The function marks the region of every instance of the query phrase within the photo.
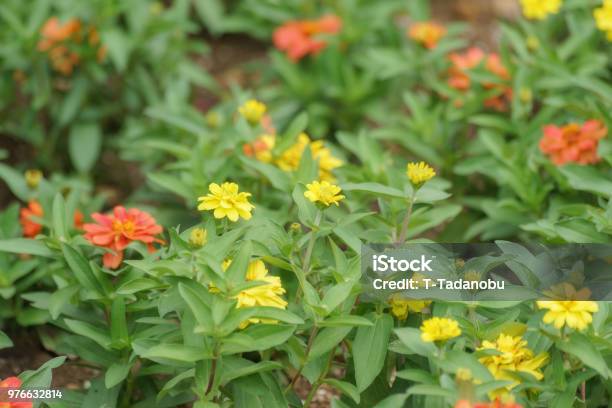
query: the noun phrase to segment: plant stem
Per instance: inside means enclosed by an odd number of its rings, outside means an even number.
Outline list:
[[[334,347],[331,351],[327,362],[325,370],[321,373],[319,377],[312,386],[311,389],[307,395],[306,399],[304,403],[304,408],[309,408],[312,401],[316,393],[316,392],[323,382],[332,365],[333,359],[335,353],[336,347]]]
[[[316,241],[315,234],[320,224],[322,216],[322,210],[317,210],[314,222],[314,226],[311,232],[311,236],[305,254],[303,264],[303,271],[305,275],[309,272],[310,264],[315,242]]]
[[[402,244],[405,242],[408,230],[408,227],[414,204],[417,190],[414,188],[411,196],[409,202],[408,208],[403,220],[401,228],[400,234],[395,244]]]
[[[318,327],[315,325],[309,337],[305,352],[304,362],[301,363],[298,370],[287,387],[286,386],[285,393],[292,389],[295,384],[300,376],[305,366],[305,362],[307,361],[310,350],[313,344],[315,338],[318,332]]]

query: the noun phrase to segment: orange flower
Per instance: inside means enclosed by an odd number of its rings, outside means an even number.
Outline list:
[[[577,123],[571,123],[561,127],[553,125],[548,125],[543,128],[544,135],[539,144],[540,150],[545,154],[557,165],[562,165],[568,163],[576,163],[584,165],[596,163],[600,161],[597,151],[599,140],[603,139],[607,134],[607,129],[603,123],[597,120],[589,120],[584,123],[581,128]]]
[[[334,15],[326,15],[317,20],[308,20],[290,21],[277,28],[273,35],[273,41],[276,48],[285,52],[290,59],[295,62],[308,55],[314,55],[321,51],[328,44],[324,41],[316,38],[319,34],[336,34],[341,30],[342,22],[340,18]]]
[[[85,233],[84,237],[95,245],[110,249],[112,252],[105,253],[103,257],[103,266],[113,269],[117,268],[123,260],[123,252],[128,245],[134,241],[139,241],[145,243],[150,251],[154,251],[153,243],[164,243],[161,239],[155,237],[156,235],[161,234],[163,230],[161,226],[157,225],[155,219],[148,213],[134,208],[127,210],[121,206],[116,206],[113,211],[113,215],[105,215],[98,213],[92,214],[92,218],[98,223],[94,224],[85,224],[83,227]]]
[[[476,403],[472,404],[469,400],[463,399],[457,401],[454,408],[521,408],[523,407],[519,404],[511,402],[509,403],[504,403],[497,399],[494,401],[489,403],[485,402]]]
[[[85,30],[79,20],[75,19],[71,19],[62,24],[57,17],[52,17],[46,21],[41,30],[41,38],[38,44],[39,51],[48,53],[50,59],[54,69],[65,75],[69,75],[72,73],[74,66],[78,64],[81,59],[79,53],[70,48],[76,44],[79,44],[83,40],[84,32],[87,32],[87,41],[89,45],[96,50],[96,58],[100,62],[105,58],[106,52],[106,47],[100,44],[100,38],[98,32],[94,27],[90,27]]]
[[[471,85],[471,80],[469,76],[468,71],[475,68],[484,61],[486,70],[498,77],[503,82],[507,82],[511,79],[507,69],[503,65],[499,56],[495,53],[486,54],[479,48],[473,47],[462,53],[452,53],[449,57],[452,65],[449,71],[449,75],[448,84],[453,88],[462,91],[466,91],[470,89]],[[484,101],[485,106],[501,111],[505,110],[512,97],[512,89],[508,84],[488,83],[480,84],[486,89],[499,89],[499,95],[491,97]],[[459,102],[459,106],[463,103]]]
[[[22,381],[17,377],[8,377],[0,382],[0,389],[5,389],[3,393],[6,395],[6,389],[18,389],[22,386]],[[28,402],[0,402],[0,408],[32,408],[34,403]]]
[[[408,36],[412,39],[430,49],[435,48],[440,39],[446,34],[446,28],[439,24],[434,22],[417,22],[410,27],[408,31]]]
[[[42,225],[38,223],[31,219],[32,216],[38,217],[42,217],[44,213],[43,209],[39,202],[33,200],[29,202],[27,207],[21,208],[20,213],[20,223],[22,226],[24,236],[29,238],[33,238],[40,233],[42,229]]]
[[[74,213],[73,218],[74,227],[77,229],[83,229],[84,221],[84,215],[81,211],[77,209]]]

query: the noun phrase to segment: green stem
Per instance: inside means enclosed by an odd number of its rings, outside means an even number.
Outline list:
[[[285,392],[286,393],[291,389],[292,389],[295,384],[300,376],[305,366],[307,359],[308,361],[308,356],[313,344],[315,338],[318,332],[318,327],[315,325],[309,337],[306,348],[305,353],[304,360],[301,364],[297,372],[292,379],[289,385],[286,387]]]
[[[313,250],[316,239],[315,235],[318,230],[322,217],[322,210],[317,210],[314,222],[314,226],[311,232],[311,236],[305,254],[303,264],[303,270],[304,274],[307,274],[309,270]]]
[[[327,362],[326,367],[319,377],[312,386],[311,389],[307,395],[306,399],[304,403],[304,408],[309,408],[315,395],[317,390],[322,384],[325,378],[331,367],[336,348],[334,347],[331,351]]]
[[[403,220],[401,228],[400,234],[395,244],[402,244],[405,242],[408,230],[409,221],[412,213],[415,200],[417,189],[413,188],[412,194],[409,200],[409,205],[406,213]]]

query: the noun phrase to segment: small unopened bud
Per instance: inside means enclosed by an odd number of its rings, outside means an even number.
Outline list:
[[[527,47],[530,51],[535,51],[540,47],[540,43],[537,37],[533,36],[528,36],[526,43]]]
[[[218,128],[221,122],[220,114],[218,112],[214,111],[210,111],[206,114],[205,118],[207,126],[213,129],[214,129]]]
[[[519,92],[519,97],[522,103],[528,103],[532,101],[533,95],[531,89],[524,87],[522,88],[521,88]]]
[[[189,243],[194,247],[199,248],[203,246],[207,243],[207,232],[205,229],[201,228],[193,228],[190,234],[189,241]]]
[[[24,178],[25,177],[26,185],[31,189],[36,189],[40,183],[41,180],[43,176],[43,174],[40,170],[36,169],[30,169],[25,172]]]
[[[296,232],[301,231],[301,227],[302,228],[300,223],[295,222],[290,225],[290,230]]]

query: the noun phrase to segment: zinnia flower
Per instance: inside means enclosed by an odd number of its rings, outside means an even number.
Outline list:
[[[237,301],[236,308],[245,308],[257,306],[276,307],[274,308],[286,309],[287,303],[281,296],[286,292],[282,285],[280,277],[268,275],[268,271],[263,261],[259,260],[255,260],[249,263],[245,278],[248,281],[254,281],[267,282],[264,284],[243,290],[234,297]],[[246,321],[241,323],[240,328],[244,328],[251,323],[257,323],[276,324],[277,320],[252,318]],[[231,260],[226,260],[222,266],[225,271],[231,264]],[[211,292],[217,292],[218,290],[212,286]]]
[[[484,106],[501,111],[505,110],[512,97],[512,88],[506,83],[511,79],[508,71],[503,65],[498,55],[494,53],[486,54],[479,48],[473,47],[462,53],[452,53],[449,57],[452,65],[449,71],[449,76],[448,83],[451,87],[460,91],[466,91],[470,89],[471,85],[471,80],[469,76],[469,70],[476,68],[484,61],[486,70],[498,77],[504,84],[489,83],[487,82],[481,84],[486,89],[495,89],[499,90],[499,95],[493,96],[484,101]],[[456,104],[462,105],[462,101],[456,101]]]
[[[479,358],[479,361],[488,368],[492,375],[498,380],[503,380],[512,381],[512,384],[492,392],[491,397],[504,395],[510,390],[518,385],[519,381],[512,373],[517,372],[529,373],[538,380],[544,378],[540,368],[548,361],[548,357],[547,353],[542,353],[537,356],[527,347],[527,341],[523,340],[520,336],[515,337],[501,333],[495,341],[483,341],[482,346],[477,350],[497,350],[500,354],[494,355],[489,355]]]
[[[565,300],[563,301],[536,301],[538,308],[543,309],[548,309],[543,318],[544,323],[553,324],[555,328],[560,329],[567,324],[568,327],[583,331],[592,321],[592,313],[598,312],[598,306],[596,302],[588,301]]]
[[[259,161],[266,163],[270,163],[272,160],[272,150],[275,145],[275,135],[260,135],[254,142],[243,144],[243,151],[246,156],[251,157],[255,157]]]
[[[407,175],[412,184],[416,186],[420,186],[421,185],[435,176],[437,172],[427,164],[424,162],[415,163],[413,162],[407,164]]]
[[[456,402],[454,408],[524,408],[520,404],[513,402],[502,402],[500,398],[496,398],[494,402],[478,402],[473,404],[468,400],[460,400]]]
[[[198,198],[199,203],[198,208],[200,211],[209,210],[214,210],[214,217],[220,219],[227,217],[230,221],[235,222],[241,217],[246,220],[251,219],[251,212],[254,207],[247,199],[252,195],[246,192],[239,192],[239,187],[236,183],[224,182],[221,186],[215,183],[209,184],[209,194]]]
[[[593,13],[596,23],[597,28],[607,33],[607,40],[612,41],[612,0],[604,0],[602,7],[594,9]]]
[[[444,341],[462,335],[457,321],[448,318],[432,317],[431,319],[425,320],[420,328],[421,332],[421,339],[426,342]]]
[[[340,194],[341,188],[326,181],[318,182],[320,181],[314,181],[307,185],[307,191],[304,192],[304,196],[314,203],[318,202],[327,207],[332,204],[338,206],[340,201],[346,197]]]
[[[426,47],[426,48],[431,49],[435,48],[440,39],[446,34],[446,28],[441,25],[434,22],[416,22],[408,29],[408,36]]]
[[[332,172],[335,169],[342,166],[343,162],[339,159],[333,156],[330,150],[325,146],[322,140],[312,142],[306,133],[301,133],[298,137],[296,143],[283,152],[276,161],[277,166],[284,171],[297,171],[304,151],[309,146],[312,158],[318,162],[319,170],[319,179],[325,181],[333,182],[334,178]]]
[[[6,398],[6,393],[7,389],[11,389],[16,390],[20,389],[22,382],[18,377],[8,377],[0,382],[0,389],[4,389],[3,393]],[[0,402],[0,408],[33,408],[33,403],[31,402]]]
[[[326,15],[317,20],[311,20],[291,21],[287,22],[275,30],[273,36],[273,42],[276,48],[285,52],[289,59],[295,62],[308,55],[315,55],[327,46],[326,41],[316,38],[321,34],[336,34],[341,30],[342,22],[339,17],[332,15]]]
[[[597,151],[599,141],[607,136],[607,129],[602,122],[595,120],[590,120],[583,123],[582,127],[575,123],[571,123],[561,127],[550,125],[545,126],[543,130],[544,135],[539,144],[540,150],[545,154],[549,156],[555,165],[561,165],[569,163],[575,163],[584,165],[596,163],[600,161]]]
[[[80,58],[77,52],[69,49],[70,43],[79,41],[81,34],[81,22],[75,19],[71,19],[62,24],[57,17],[52,17],[46,21],[41,30],[41,38],[38,44],[38,49],[49,54],[54,69],[65,75],[71,74],[74,66],[79,62]]]
[[[541,20],[545,19],[549,15],[558,13],[560,8],[562,4],[562,0],[520,0],[522,8],[523,14],[526,18],[531,19]]]
[[[254,99],[250,99],[243,104],[239,107],[238,112],[246,119],[248,123],[254,126],[259,124],[267,109],[266,105],[259,101]]]
[[[390,298],[391,312],[397,319],[402,320],[406,319],[410,311],[417,313],[422,312],[432,301],[417,300],[405,299],[399,296],[394,296]]]
[[[83,227],[85,233],[84,237],[93,244],[102,247],[112,250],[104,254],[103,259],[104,266],[113,269],[117,268],[123,260],[123,252],[131,242],[138,241],[145,243],[150,251],[154,250],[153,243],[163,243],[163,241],[155,236],[161,234],[163,230],[161,226],[157,225],[155,219],[148,213],[135,208],[127,210],[121,206],[116,206],[113,210],[113,214],[107,215],[96,213],[92,214],[92,219],[97,222],[94,224],[85,224]]]
[[[32,216],[42,218],[44,214],[43,208],[38,201],[32,200],[28,204],[28,206],[20,209],[20,220],[19,220],[23,230],[23,235],[28,238],[33,238],[41,232],[43,226],[31,218],[34,217]]]

